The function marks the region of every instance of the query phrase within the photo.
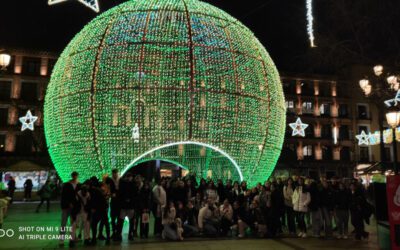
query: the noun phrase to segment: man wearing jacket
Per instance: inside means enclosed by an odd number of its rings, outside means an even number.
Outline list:
[[[61,195],[61,199],[60,203],[62,211],[61,221],[60,234],[60,240],[59,245],[63,247],[64,243],[65,235],[68,218],[70,218],[71,225],[75,222],[76,216],[80,209],[80,203],[77,197],[77,193],[76,193],[79,182],[78,179],[78,173],[74,171],[71,175],[71,181],[64,183],[62,188]],[[70,241],[70,246],[73,247],[74,245],[74,241]]]
[[[135,199],[137,196],[137,188],[134,181],[132,173],[127,173],[124,179],[120,180],[119,185],[119,191],[120,203],[121,207],[120,216],[118,222],[118,229],[117,236],[113,239],[116,241],[122,241],[122,235],[123,223],[126,216],[129,220],[129,228],[128,239],[133,241],[134,237],[134,225],[135,215],[134,217],[135,209]]]
[[[335,202],[334,204],[335,196],[333,189],[331,188],[326,180],[322,180],[322,188],[320,192],[321,212],[322,216],[322,220],[324,224],[325,236],[327,238],[331,238],[332,236],[332,215],[333,217]]]
[[[338,239],[344,238],[342,239],[347,239],[348,230],[349,214],[350,203],[351,199],[351,195],[350,191],[346,188],[345,187],[343,183],[340,183],[338,187],[339,187],[338,191],[335,194],[335,211],[337,220],[338,234],[339,232]]]

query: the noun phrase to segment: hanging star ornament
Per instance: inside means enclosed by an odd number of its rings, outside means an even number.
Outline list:
[[[34,131],[34,124],[38,118],[37,116],[33,116],[30,110],[28,110],[26,115],[24,117],[20,117],[19,120],[22,124],[21,131],[28,129],[32,131]]]
[[[364,132],[366,131],[362,130],[360,135],[356,135],[356,137],[358,141],[358,145],[367,145],[368,147],[369,143],[369,136]]]
[[[395,96],[395,98],[387,100],[384,102],[387,107],[392,107],[393,105],[393,107],[397,106],[400,101],[400,90],[398,90]]]
[[[304,137],[305,137],[305,129],[310,125],[302,123],[301,119],[299,118],[298,117],[295,123],[290,123],[289,126],[293,129],[292,134],[292,136],[294,136],[298,135]]]
[[[100,11],[98,0],[78,0],[79,2],[83,4],[97,13]],[[64,2],[69,1],[67,0],[48,0],[48,5],[53,5]]]

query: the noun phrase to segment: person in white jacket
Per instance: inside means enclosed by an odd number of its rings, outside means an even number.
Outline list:
[[[155,219],[154,222],[154,235],[157,236],[161,236],[162,230],[162,208],[167,205],[167,198],[165,189],[163,188],[161,180],[157,180],[157,184],[154,187],[152,191],[153,201],[153,206],[152,211]]]
[[[292,198],[293,206],[293,210],[295,211],[299,229],[300,232],[299,232],[298,236],[303,238],[307,237],[306,232],[305,215],[308,211],[308,205],[311,201],[310,194],[306,189],[304,185],[304,179],[299,177],[298,181],[298,185],[294,191],[293,194]]]

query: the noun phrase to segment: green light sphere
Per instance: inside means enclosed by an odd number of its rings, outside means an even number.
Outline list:
[[[217,8],[197,0],[130,0],[98,16],[80,31],[64,50],[54,68],[45,98],[45,132],[50,155],[61,178],[66,181],[72,171],[78,171],[82,179],[109,173],[114,167],[123,172],[139,163],[153,159],[161,159],[174,163],[195,173],[200,177],[245,180],[252,184],[266,180],[273,170],[281,151],[285,128],[285,114],[284,97],[277,69],[266,51],[250,30],[233,17]]]

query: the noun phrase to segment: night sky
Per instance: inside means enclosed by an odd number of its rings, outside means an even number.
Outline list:
[[[359,64],[372,65],[376,63],[388,64],[392,67],[400,67],[400,20],[397,15],[400,11],[400,1],[396,0],[314,0],[315,32],[317,48],[310,49],[306,28],[306,19],[305,0],[205,0],[224,10],[241,21],[252,30],[266,48],[277,65],[279,70],[299,73],[344,74],[350,65]],[[74,0],[52,6],[47,6],[47,0],[1,0],[0,7],[2,13],[0,17],[0,46],[60,52],[83,26],[95,17],[96,13]],[[99,0],[102,12],[123,2],[123,0]]]

